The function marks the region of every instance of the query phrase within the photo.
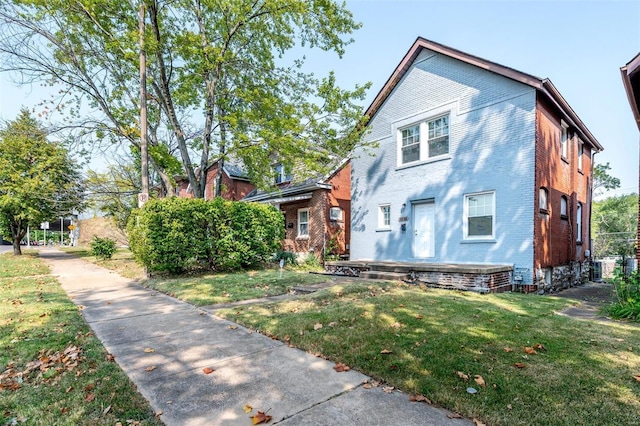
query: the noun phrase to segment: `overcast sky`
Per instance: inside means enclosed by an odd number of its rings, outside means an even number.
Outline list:
[[[479,1],[456,2],[439,0],[405,1],[349,0],[347,6],[364,26],[354,34],[355,42],[349,46],[343,58],[339,60],[335,55],[307,54],[307,67],[322,75],[334,69],[341,85],[351,88],[355,83],[373,82],[365,103],[367,107],[418,36],[425,38],[541,78],[550,79],[605,149],[595,157],[598,163],[610,162],[613,175],[622,179],[621,189],[616,194],[638,192],[638,155],[639,135],[623,87],[619,69],[640,52],[640,1],[593,1],[561,0],[551,2],[506,0],[493,2]],[[21,105],[32,107],[47,93],[41,87],[15,87],[4,74],[0,74],[0,120],[14,119]]]

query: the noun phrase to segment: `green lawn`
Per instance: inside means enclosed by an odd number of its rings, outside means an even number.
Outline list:
[[[629,325],[585,322],[557,315],[557,311],[573,303],[559,298],[517,294],[488,295],[418,288],[401,284],[352,284],[334,287],[296,300],[226,309],[218,314],[319,356],[348,365],[386,384],[416,395],[424,395],[434,403],[470,418],[477,418],[490,425],[622,425],[640,424],[640,383],[634,376],[640,375],[640,329]],[[475,378],[484,380],[485,387],[477,384]],[[467,388],[474,388],[478,393],[470,394]]]
[[[70,424],[114,425],[118,422],[125,424],[162,424],[154,415],[146,400],[142,397],[116,363],[109,360],[106,351],[87,326],[76,307],[68,298],[54,277],[48,275],[48,267],[34,255],[28,254],[17,257],[8,254],[0,256],[0,425],[17,424],[42,425]]]

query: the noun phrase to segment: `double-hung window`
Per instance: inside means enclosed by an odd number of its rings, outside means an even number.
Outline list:
[[[309,208],[303,209],[298,209],[298,238],[307,238],[309,235]]]
[[[578,171],[582,172],[583,166],[583,162],[584,146],[582,142],[578,140],[578,154],[577,163]]]
[[[420,125],[416,125],[411,127],[401,130],[402,156],[402,164],[404,164],[420,160]]]
[[[562,158],[567,160],[568,158],[568,138],[569,140],[568,128],[563,121],[561,131],[561,154]]]
[[[495,218],[495,192],[478,193],[465,195],[464,216],[465,239],[489,239],[494,238]]]
[[[285,167],[281,164],[277,164],[274,168],[275,179],[275,183],[277,184],[287,182],[291,180],[291,176],[288,172],[287,174]]]
[[[431,158],[449,154],[449,115],[444,115],[415,124],[405,128],[399,129],[398,139],[400,160],[399,165],[403,165],[420,161],[425,161]]]
[[[576,241],[579,243],[583,242],[582,241],[582,204],[578,202],[576,210]]]
[[[390,204],[379,205],[378,214],[378,229],[390,229],[391,225]]]

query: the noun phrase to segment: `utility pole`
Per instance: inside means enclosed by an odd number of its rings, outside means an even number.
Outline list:
[[[149,195],[148,151],[147,130],[147,99],[146,76],[146,55],[144,39],[145,31],[145,7],[144,0],[139,0],[139,37],[140,53],[139,57],[140,79],[140,134],[141,156],[141,165],[142,191],[138,196],[138,206],[141,207],[148,201]]]

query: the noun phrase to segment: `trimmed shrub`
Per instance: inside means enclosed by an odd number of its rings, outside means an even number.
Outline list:
[[[115,240],[108,238],[102,238],[94,235],[90,243],[91,250],[91,254],[96,257],[103,260],[111,259],[113,255],[117,249]]]
[[[131,249],[136,259],[152,271],[178,273],[194,268],[207,268],[218,271],[233,270],[251,267],[268,260],[281,245],[284,231],[282,214],[273,207],[254,203],[235,202],[218,198],[211,200],[174,198],[151,200],[142,209],[134,211],[127,227]]]

